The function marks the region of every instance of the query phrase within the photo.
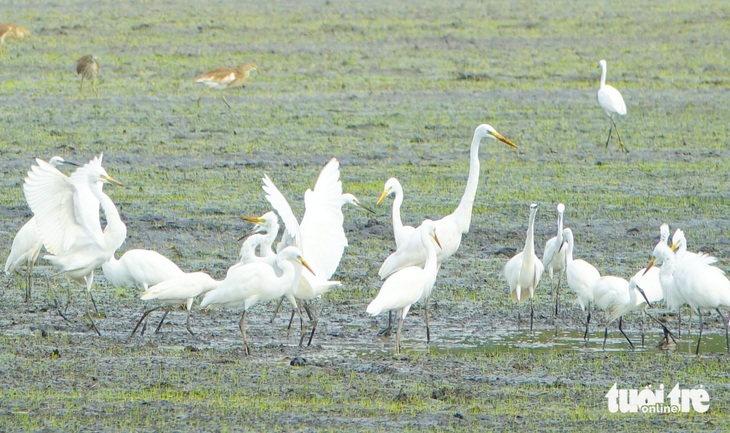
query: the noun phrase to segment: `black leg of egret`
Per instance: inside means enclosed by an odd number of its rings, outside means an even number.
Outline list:
[[[246,356],[250,355],[250,348],[247,341],[246,332],[246,326],[245,322],[246,316],[246,310],[244,310],[240,320],[239,323],[239,328],[242,334],[243,341],[244,345],[244,349]]]
[[[426,329],[427,344],[430,343],[430,332],[429,315],[428,304],[428,300],[424,300],[425,319]]]
[[[716,310],[723,322],[725,330],[726,338],[726,353],[730,353],[730,340],[728,330],[729,332],[729,326],[728,321],[730,317],[730,315],[727,317],[723,315],[719,308],[717,306]]]
[[[699,355],[699,351],[702,334],[703,326],[703,322],[701,314],[701,310],[698,308],[697,310],[699,322],[699,334],[695,355]]]
[[[164,321],[170,310],[169,308],[165,308],[165,311],[161,319],[156,328],[154,333],[157,334],[159,334],[161,327],[164,322]]]
[[[608,146],[611,136],[613,128],[613,122],[611,119],[611,124],[609,128],[609,130],[608,137],[606,142],[605,147],[608,148]]]
[[[621,150],[628,154],[629,152],[629,150],[625,147],[623,143],[616,125],[612,117],[611,119],[612,125],[616,132],[617,137],[619,141],[619,145]]]
[[[150,313],[159,309],[163,307],[159,306],[145,311],[139,320],[131,333],[128,338],[130,338],[135,335],[136,332],[139,327],[144,320]]]
[[[589,325],[590,321],[591,315],[590,307],[589,307],[587,316],[586,320],[586,324],[584,336],[584,340],[587,340],[588,338]]]
[[[530,330],[532,333],[533,329],[533,321],[534,315],[533,302],[533,298],[530,298]]]
[[[402,327],[404,319],[403,317],[402,310],[399,311],[401,311],[399,315],[398,321],[398,325],[396,333],[396,347],[395,351],[397,355],[401,353],[401,343]]]
[[[307,346],[310,346],[318,323],[318,318],[315,311],[314,307],[309,304],[308,302],[304,301],[303,305],[311,324],[312,329],[310,333],[308,341]],[[302,334],[299,345],[302,346],[305,333]]]
[[[187,309],[186,326],[187,331],[193,336],[195,336],[195,335],[191,329],[190,323],[191,309]]]
[[[280,308],[284,299],[283,297],[281,298],[280,298],[278,302],[274,312],[270,321],[270,323],[272,323],[274,322]]]
[[[631,349],[634,350],[634,346],[633,344],[622,328],[622,317],[620,317],[619,320],[619,329],[622,334],[626,339],[629,344]]]
[[[392,329],[392,316],[393,312],[389,310],[388,315],[388,325],[384,328],[379,331],[377,335],[387,337],[391,335]]]

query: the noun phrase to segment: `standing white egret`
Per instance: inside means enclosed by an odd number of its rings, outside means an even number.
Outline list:
[[[277,253],[275,266],[260,262],[252,262],[234,269],[212,290],[206,293],[201,303],[201,308],[216,307],[237,308],[243,306],[244,310],[238,325],[243,337],[245,354],[250,355],[250,348],[247,341],[245,320],[248,310],[259,302],[265,302],[279,298],[292,290],[293,286],[298,284],[303,266],[311,272],[311,268],[303,258],[300,250],[295,247],[286,247]]]
[[[554,315],[558,317],[559,297],[559,289],[561,280],[565,270],[565,243],[563,237],[563,218],[565,206],[562,202],[557,205],[558,218],[557,221],[557,232],[556,236],[549,239],[546,243],[543,252],[543,257],[542,262],[548,273],[551,283],[551,290],[555,295],[555,306]],[[558,279],[557,285],[554,285],[554,277],[557,273]]]
[[[677,257],[670,247],[660,242],[654,249],[652,260],[646,268],[651,268],[654,263],[661,263],[660,279],[663,287],[666,291],[667,303],[669,307],[669,299],[681,299],[683,303],[687,303],[698,314],[699,322],[699,335],[695,353],[699,354],[703,325],[701,309],[706,308],[714,308],[722,319],[725,328],[726,338],[726,351],[730,354],[730,337],[728,333],[728,317],[722,314],[719,307],[730,307],[730,283],[723,270],[711,265],[717,260],[712,256],[701,254],[693,256],[685,254],[681,259]],[[674,291],[677,295],[677,298],[672,297]]]
[[[165,312],[154,333],[158,333],[169,311],[169,307],[173,307],[185,304],[187,309],[186,328],[191,335],[194,335],[190,326],[190,315],[192,304],[195,298],[200,295],[208,292],[219,286],[220,281],[214,279],[204,272],[193,272],[189,273],[183,273],[158,283],[148,288],[145,292],[141,294],[140,299],[146,301],[156,301],[157,305],[154,307],[145,311],[137,323],[130,336],[133,336],[144,319],[152,312],[165,307]]]
[[[411,266],[401,269],[388,277],[383,284],[378,294],[369,304],[366,310],[368,314],[375,316],[385,311],[401,311],[396,334],[396,353],[400,353],[401,346],[400,342],[403,322],[412,304],[423,298],[425,294],[430,291],[434,284],[438,273],[436,245],[441,246],[436,230],[434,222],[426,219],[421,225],[420,236],[427,253],[426,261],[423,266]]]
[[[101,266],[105,277],[112,286],[118,287],[128,285],[135,285],[146,291],[149,287],[184,273],[175,263],[163,255],[155,251],[143,249],[134,249],[126,251],[118,260],[113,256]]]
[[[110,177],[101,165],[101,157],[97,157],[67,177],[45,161],[38,159],[26,178],[23,188],[28,203],[36,218],[38,232],[49,254],[43,257],[48,260],[63,274],[86,287],[87,299],[86,313],[95,331],[100,334],[88,309],[94,270],[108,260],[126,239],[127,229],[111,199],[99,189],[98,183],[112,183],[123,186],[120,182]],[[104,211],[107,223],[103,231],[99,218],[99,204]]]
[[[599,60],[599,67],[602,69],[599,89],[597,93],[597,98],[600,105],[604,110],[609,118],[611,123],[606,144],[607,148],[610,140],[611,134],[614,129],[619,140],[620,149],[628,154],[628,149],[624,146],[615,122],[616,117],[626,115],[627,111],[625,103],[619,91],[615,88],[609,85],[605,84],[606,80],[607,65],[605,60]]]
[[[533,203],[530,207],[529,221],[528,226],[524,250],[512,257],[507,263],[504,268],[504,275],[510,289],[512,301],[519,303],[528,298],[530,299],[530,329],[532,332],[534,313],[533,306],[534,290],[538,285],[544,270],[543,264],[535,253],[534,238],[534,226],[538,205]]]
[[[299,309],[296,300],[303,300],[312,325],[312,332],[310,336],[309,344],[314,333],[318,320],[313,308],[306,308],[307,301],[318,298],[333,288],[341,284],[337,281],[329,281],[339,265],[345,248],[348,244],[343,225],[345,220],[341,208],[345,203],[373,212],[358,201],[356,197],[347,193],[343,194],[338,161],[334,157],[325,166],[320,173],[313,189],[308,189],[304,194],[305,212],[300,224],[295,217],[287,200],[266,174],[263,179],[263,188],[266,194],[266,198],[284,223],[285,231],[277,248],[277,252],[287,246],[296,246],[307,259],[312,271],[304,270],[298,283],[287,297],[295,309]]]
[[[20,266],[25,265],[26,274],[25,279],[26,286],[24,296],[24,301],[29,302],[31,297],[32,277],[32,270],[41,252],[43,245],[37,230],[35,217],[31,217],[20,229],[17,233],[12,243],[10,252],[5,263],[4,272],[9,275],[14,272],[18,272]],[[49,161],[50,165],[56,168],[64,164],[74,165],[78,167],[78,164],[66,160],[59,156],[53,156]]]
[[[393,195],[394,199],[392,209],[392,216],[393,232],[397,249],[404,242],[406,238],[416,230],[416,228],[412,226],[408,226],[404,225],[401,219],[401,214],[400,210],[404,199],[404,192],[401,183],[395,178],[389,178],[386,182],[382,193],[377,201],[376,206],[380,204],[386,196]]]
[[[500,141],[512,147],[517,147],[514,143],[499,133],[491,126],[487,124],[481,124],[475,129],[470,149],[470,164],[467,182],[462,198],[454,212],[434,222],[442,247],[437,253],[437,266],[440,270],[441,263],[457,251],[463,235],[469,231],[472,214],[473,205],[476,195],[480,173],[479,149],[482,139],[489,137]],[[411,266],[423,266],[426,260],[427,252],[421,241],[420,225],[384,262],[379,270],[380,279],[384,279],[401,269]],[[429,288],[424,299],[424,308],[427,332],[427,341],[430,341],[428,302],[432,288]]]
[[[574,291],[577,296],[576,301],[584,312],[588,306],[588,311],[586,321],[586,327],[583,339],[587,339],[589,325],[591,316],[591,305],[594,301],[593,293],[590,288],[601,276],[598,270],[591,264],[581,259],[574,259],[573,255],[574,249],[574,239],[572,230],[569,228],[565,228],[562,233],[566,243],[566,280],[570,288]]]

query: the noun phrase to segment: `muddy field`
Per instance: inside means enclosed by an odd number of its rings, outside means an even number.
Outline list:
[[[582,340],[584,315],[571,301],[575,296],[562,286],[560,316],[553,317],[553,294],[546,274],[536,292],[534,332],[526,326],[527,307],[513,305],[501,273],[508,258],[523,247],[530,202],[540,202],[536,225],[537,255],[555,231],[556,203],[566,203],[565,222],[576,234],[576,257],[591,261],[604,275],[630,276],[649,262],[661,222],[685,229],[690,249],[713,253],[725,270],[730,256],[727,129],[730,67],[727,21],[730,9],[724,2],[593,3],[505,1],[451,6],[446,2],[269,2],[249,4],[225,0],[213,2],[132,2],[123,6],[85,2],[9,4],[0,18],[29,28],[32,38],[6,41],[0,52],[0,251],[8,252],[16,231],[31,215],[22,193],[23,180],[34,158],[58,155],[82,163],[103,151],[106,170],[127,186],[106,188],[127,226],[129,237],[116,256],[133,247],[157,250],[188,271],[203,270],[220,279],[237,258],[240,237],[252,229],[241,217],[269,211],[260,184],[267,173],[285,194],[297,215],[303,213],[303,195],[330,157],[340,160],[344,188],[377,211],[374,215],[347,207],[344,212],[349,245],[336,276],[344,285],[314,303],[320,318],[312,346],[299,347],[299,321],[288,331],[289,310],[270,323],[275,304],[256,305],[248,318],[252,356],[245,356],[237,324],[241,311],[192,311],[193,336],[186,332],[184,310],[170,312],[158,335],[153,332],[161,313],[151,314],[146,334],[128,337],[145,306],[136,287],[111,288],[99,269],[93,290],[100,314],[94,317],[102,336],[88,330],[83,293],[41,261],[34,271],[32,301],[25,304],[19,276],[3,276],[0,305],[0,431],[382,431],[549,430],[725,431],[730,407],[730,370],[721,319],[713,312],[706,314],[701,357],[694,356],[697,322],[670,348],[659,348],[662,330],[647,320],[645,344],[641,345],[641,315],[626,316],[623,327],[637,347],[632,351],[613,323],[604,351],[602,313],[594,312],[589,341]],[[431,345],[426,345],[422,309],[416,305],[404,322],[404,353],[394,356],[394,338],[376,335],[387,318],[370,318],[364,310],[381,285],[376,271],[394,247],[389,200],[374,206],[387,178],[396,175],[404,186],[403,220],[410,225],[453,212],[465,188],[472,132],[480,123],[488,123],[517,144],[517,150],[486,139],[480,149],[481,173],[471,226],[457,253],[442,265],[432,298]],[[610,413],[605,397],[615,382],[620,389],[658,388],[707,389],[711,407],[706,413]],[[609,122],[595,100],[601,57],[608,60],[608,82],[621,90],[630,114],[617,123],[630,154],[619,152],[615,141],[604,147]],[[258,64],[248,87],[227,91],[228,109],[217,92],[196,87],[191,78],[209,69],[247,62]],[[80,94],[75,59],[92,52],[100,58],[99,98],[86,86]],[[659,304],[649,310],[676,331],[676,316]]]

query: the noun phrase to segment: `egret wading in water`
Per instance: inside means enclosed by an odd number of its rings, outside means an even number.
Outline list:
[[[543,252],[543,258],[542,262],[548,273],[551,283],[551,289],[554,293],[555,299],[555,306],[554,315],[558,317],[559,299],[559,289],[561,280],[565,271],[565,253],[566,251],[565,246],[566,244],[563,238],[563,228],[564,230],[563,217],[566,206],[562,203],[557,205],[558,218],[557,221],[557,235],[549,239],[546,243]],[[557,285],[554,285],[554,276],[557,275],[558,279]]]
[[[637,308],[641,304],[638,299],[642,299],[637,286],[636,279],[632,278],[630,283],[623,278],[612,276],[603,276],[594,282],[591,288],[594,298],[595,307],[604,311],[605,325],[603,345],[603,349],[605,349],[608,333],[608,326],[617,319],[619,320],[618,329],[628,342],[631,349],[634,350],[634,345],[622,328],[622,319],[624,315],[629,313]]]
[[[479,149],[482,139],[488,138],[500,141],[514,148],[516,145],[487,124],[482,124],[475,129],[470,149],[470,164],[467,182],[464,193],[459,204],[454,212],[434,222],[442,248],[437,251],[437,269],[440,269],[441,263],[457,251],[463,235],[469,231],[473,206],[476,195],[480,173]],[[384,262],[379,270],[380,279],[385,279],[401,269],[411,266],[423,267],[427,256],[427,250],[423,244],[420,231],[424,230],[419,226],[413,233],[409,235],[397,249]],[[423,300],[427,335],[427,341],[430,342],[430,337],[428,303],[431,293],[432,287],[429,287],[424,294]]]
[[[401,352],[401,335],[403,322],[412,304],[420,299],[425,301],[424,295],[430,291],[436,280],[438,271],[436,246],[441,247],[440,241],[437,233],[435,223],[430,220],[424,220],[419,229],[419,235],[426,251],[426,261],[422,267],[416,265],[405,267],[390,275],[384,282],[376,298],[371,301],[366,310],[368,314],[375,316],[386,311],[400,311],[398,325],[396,333],[396,354]]]
[[[85,285],[87,297],[86,314],[90,321],[93,329],[100,334],[89,311],[94,270],[112,257],[126,239],[127,229],[111,199],[103,193],[98,183],[112,183],[123,187],[123,184],[109,176],[101,165],[101,155],[77,170],[68,178],[48,163],[39,159],[29,172],[23,187],[26,199],[36,218],[38,232],[49,254],[43,256],[64,275],[78,283]],[[107,224],[103,231],[99,217],[99,204],[103,210]]]
[[[44,246],[37,229],[35,217],[31,217],[21,228],[17,233],[12,243],[10,252],[5,262],[4,272],[9,275],[15,272],[19,273],[19,267],[25,265],[25,281],[24,302],[30,302],[32,285],[32,273],[34,266]],[[50,165],[57,169],[62,165],[67,164],[79,167],[76,163],[66,160],[59,156],[53,156],[49,161]]]
[[[693,256],[685,254],[682,258],[678,258],[672,248],[660,242],[654,249],[652,261],[646,266],[648,270],[656,263],[661,264],[660,277],[662,287],[666,289],[666,296],[671,297],[675,291],[679,298],[698,314],[699,324],[699,334],[695,354],[699,354],[703,325],[701,309],[714,308],[721,318],[725,329],[726,339],[726,351],[730,354],[730,335],[728,335],[728,317],[720,312],[720,307],[730,307],[730,281],[722,270],[712,265],[716,260],[713,256],[698,254]]]
[[[529,298],[530,302],[530,330],[533,330],[534,311],[533,306],[534,290],[538,285],[544,270],[543,264],[535,253],[534,240],[534,225],[538,204],[531,204],[528,226],[524,250],[511,258],[504,267],[504,275],[510,289],[511,297],[513,301],[519,303]]]
[[[603,108],[611,123],[606,144],[607,148],[613,131],[614,129],[618,138],[620,149],[628,154],[628,150],[624,145],[622,141],[618,130],[615,121],[618,116],[623,116],[627,114],[626,106],[621,94],[616,88],[606,84],[606,80],[607,64],[605,60],[599,60],[599,66],[601,69],[601,75],[599,89],[597,93],[597,98],[600,105]]]
[[[266,198],[284,223],[285,230],[281,240],[277,246],[277,252],[288,246],[296,246],[306,258],[311,270],[304,269],[298,282],[286,296],[295,310],[299,310],[299,300],[307,313],[312,327],[308,343],[311,344],[318,320],[314,307],[308,303],[342,284],[338,281],[329,281],[337,269],[348,243],[344,228],[344,216],[341,209],[346,204],[362,208],[372,213],[373,211],[365,206],[352,194],[342,192],[342,184],[340,179],[339,162],[333,158],[325,166],[320,173],[313,189],[309,189],[304,193],[305,211],[300,224],[297,220],[287,200],[269,177],[265,175],[263,189],[266,194]],[[303,343],[304,333],[299,343]]]
[[[312,271],[297,247],[289,246],[278,252],[274,266],[260,262],[249,263],[232,270],[214,289],[206,293],[201,303],[200,308],[212,307],[231,308],[243,307],[244,310],[238,325],[242,335],[246,355],[250,355],[250,347],[248,343],[246,332],[246,316],[249,309],[258,303],[277,299],[291,292],[294,286],[298,285],[303,267]]]
[[[598,270],[591,264],[581,259],[574,259],[573,255],[574,251],[574,238],[572,230],[566,227],[563,231],[563,237],[566,243],[566,280],[569,286],[577,296],[576,301],[583,311],[588,309],[584,339],[587,339],[589,326],[591,315],[591,305],[594,301],[592,286],[601,276]]]
[[[226,68],[228,67],[214,69],[199,75],[195,78],[195,82],[203,84],[208,87],[219,90],[225,90],[229,88],[244,87],[248,80],[251,72],[256,71],[256,65],[248,63],[239,65],[234,68]],[[223,94],[221,98],[230,110],[231,107]],[[199,106],[202,95],[197,100]]]

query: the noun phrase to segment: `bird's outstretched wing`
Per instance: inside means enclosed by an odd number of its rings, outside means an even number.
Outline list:
[[[263,180],[263,189],[266,194],[266,198],[284,223],[285,229],[281,241],[277,247],[277,252],[288,246],[295,246],[302,250],[300,229],[299,224],[289,205],[287,200],[274,184],[269,177],[265,174]]]
[[[322,170],[313,189],[305,191],[305,212],[300,227],[302,239],[302,253],[318,279],[328,280],[335,273],[342,257],[347,241],[343,227],[344,219],[342,212],[342,185],[340,180],[339,163],[334,157]]]
[[[38,232],[46,248],[51,254],[58,255],[70,249],[74,244],[79,236],[83,236],[84,230],[78,223],[74,206],[74,188],[68,177],[48,163],[36,158],[37,165],[33,165],[26,178],[23,188],[26,199],[35,216]]]

